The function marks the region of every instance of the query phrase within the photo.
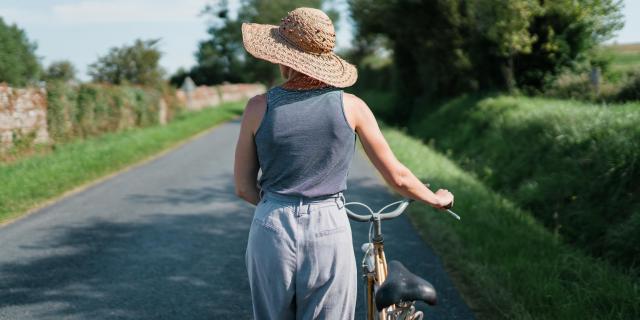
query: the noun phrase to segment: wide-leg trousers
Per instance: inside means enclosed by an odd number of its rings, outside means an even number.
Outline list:
[[[251,291],[254,319],[259,320],[315,319],[346,320],[354,319],[357,294],[357,272],[350,225],[344,206],[344,197],[341,192],[330,196],[314,198],[289,196],[266,191],[256,207],[248,238],[245,259]]]

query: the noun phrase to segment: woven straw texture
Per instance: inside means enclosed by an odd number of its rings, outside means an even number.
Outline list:
[[[266,24],[242,23],[243,44],[246,50],[254,57],[278,64],[289,66],[295,70],[336,87],[347,87],[353,85],[357,79],[357,68],[338,56],[333,51],[335,44],[335,29],[329,17],[321,10],[310,8],[298,8],[288,13],[286,17],[282,19],[279,26]]]

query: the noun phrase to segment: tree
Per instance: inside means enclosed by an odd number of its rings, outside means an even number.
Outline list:
[[[165,71],[158,65],[162,54],[156,47],[160,39],[143,40],[137,39],[132,46],[124,45],[121,47],[114,47],[110,49],[109,53],[99,58],[98,61],[90,65],[88,72],[94,82],[105,82],[115,84],[121,84],[126,83],[152,86],[160,84]]]
[[[37,45],[29,41],[25,32],[16,26],[15,24],[10,26],[6,24],[2,18],[0,18],[0,82],[6,82],[14,86],[22,86],[26,85],[30,82],[37,80],[41,72],[41,67],[35,52]]]
[[[470,49],[476,37],[475,29],[468,27],[467,12],[459,0],[419,1],[350,0],[349,0],[353,18],[356,24],[357,38],[364,39],[375,39],[375,35],[382,35],[388,39],[389,50],[393,51],[393,67],[396,81],[394,87],[397,107],[391,119],[386,119],[393,123],[405,123],[414,111],[415,101],[421,97],[448,96],[478,89],[485,83],[491,83],[492,74],[486,74],[482,77],[475,75],[473,56],[474,51]]]
[[[249,22],[269,24],[278,24],[281,18],[286,16],[287,12],[299,7],[309,7],[320,8],[323,2],[322,0],[247,0],[243,1],[236,18],[232,18],[229,12],[227,0],[222,0],[213,5],[209,5],[203,10],[203,14],[209,16],[211,19],[208,31],[210,38],[201,42],[195,55],[197,64],[191,71],[190,75],[197,84],[216,84],[223,81],[236,82],[262,82],[270,86],[274,83],[279,76],[278,69],[270,63],[256,59],[245,52],[242,42],[241,27],[242,22]],[[335,22],[338,16],[337,12],[328,9],[328,14]]]
[[[521,53],[514,58],[514,67],[516,79],[520,87],[534,91],[538,91],[551,84],[557,75],[567,69],[571,70],[581,65],[591,63],[594,59],[595,49],[605,41],[611,39],[615,32],[623,27],[622,0],[555,0],[542,2],[540,13],[533,17],[529,29],[531,34],[535,34],[537,39],[532,46],[532,50],[528,53]]]
[[[76,73],[76,69],[70,61],[66,60],[61,60],[59,61],[55,61],[51,63],[47,69],[45,78],[48,80],[57,80],[66,82],[75,79]]]
[[[241,30],[241,23],[236,19],[231,19],[228,13],[227,1],[222,1],[216,5],[209,5],[203,10],[203,14],[209,15],[211,19],[208,31],[210,38],[199,43],[197,52],[195,54],[197,65],[191,70],[191,76],[194,81],[199,84],[217,84],[224,81],[233,82],[242,82],[245,75],[243,65],[245,56],[243,52]]]
[[[181,67],[177,70],[170,76],[169,81],[170,84],[176,87],[180,87],[183,83],[186,78],[190,76],[190,72],[186,69],[182,67]]]
[[[388,38],[388,47],[393,53],[393,67],[396,80],[394,87],[398,107],[391,122],[405,123],[415,111],[424,112],[425,100],[436,100],[478,90],[500,90],[518,87],[533,91],[541,89],[561,72],[591,59],[593,49],[622,27],[621,0],[444,0],[422,1],[348,0],[356,26],[358,39],[375,39],[375,35]],[[416,107],[416,99],[422,102]]]
[[[531,33],[529,29],[533,17],[539,13],[540,7],[537,0],[521,0],[499,1],[499,3],[495,0],[473,0],[471,3],[473,15],[474,23],[482,35],[493,44],[493,52],[497,57],[505,59],[505,63],[501,65],[501,70],[504,77],[504,82],[508,90],[512,91],[516,86],[514,74],[514,57],[519,54],[527,54],[531,52],[532,45],[537,39],[537,35]]]

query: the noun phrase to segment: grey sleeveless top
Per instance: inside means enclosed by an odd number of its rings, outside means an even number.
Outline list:
[[[356,134],[347,121],[343,107],[342,90],[333,87],[307,90],[291,90],[276,86],[266,92],[267,108],[264,116],[255,134],[255,140],[260,168],[262,172],[258,182],[262,189],[281,194],[310,197],[329,195],[346,190],[348,173],[355,149]]]

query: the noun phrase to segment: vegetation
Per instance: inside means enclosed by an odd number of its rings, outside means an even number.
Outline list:
[[[146,158],[216,124],[240,115],[244,106],[243,102],[224,104],[216,108],[208,108],[195,112],[183,111],[176,115],[175,119],[165,126],[153,126],[145,128],[133,128],[118,132],[112,132],[82,140],[78,139],[68,143],[57,145],[50,154],[34,156],[12,164],[0,163],[0,217],[0,222],[17,217],[33,206],[60,195],[70,189],[125,167]]]
[[[630,68],[635,69],[640,69],[640,44],[625,44],[623,45],[613,45],[606,48],[610,53],[612,57],[612,67],[617,70]]]
[[[246,22],[276,24],[290,11],[298,7],[309,7],[320,8],[324,0],[248,0],[242,2],[236,17],[229,13],[227,1],[221,1],[214,5],[208,5],[202,13],[210,18],[210,25],[207,32],[211,37],[200,43],[196,55],[197,64],[190,71],[180,70],[171,78],[171,83],[177,86],[181,85],[185,77],[189,76],[198,84],[218,84],[224,81],[233,82],[261,82],[271,86],[279,76],[278,69],[270,63],[253,58],[244,50],[241,33],[241,23]],[[337,20],[337,12],[329,11],[330,17]]]
[[[0,53],[0,82],[6,82],[13,86],[23,86],[38,79],[41,71],[41,67],[35,52],[37,45],[29,40],[23,30],[14,25],[7,25],[0,16]]]
[[[540,225],[530,214],[515,203],[495,192],[481,181],[465,171],[444,156],[398,130],[383,126],[383,132],[395,154],[405,164],[423,181],[430,182],[433,188],[446,187],[456,195],[455,211],[463,217],[458,221],[429,207],[417,204],[410,206],[408,210],[410,217],[419,230],[444,260],[458,287],[462,288],[465,299],[471,303],[477,317],[483,319],[636,319],[640,313],[640,289],[637,278],[631,278],[605,263],[589,257],[569,247]],[[449,133],[456,132],[442,122],[435,122],[430,125]]]
[[[630,268],[640,264],[640,200],[637,196],[640,178],[640,105],[636,103],[622,106],[605,106],[551,99],[502,96],[485,98],[469,96],[448,101],[432,113],[414,117],[415,121],[409,124],[408,131],[448,155],[488,187],[530,212],[560,239],[584,249],[595,256],[604,258]]]
[[[548,97],[576,99],[593,102],[623,102],[640,100],[640,45],[624,45],[602,46],[594,56],[594,65],[583,65],[573,70],[564,72],[552,82],[544,88],[544,95]],[[594,82],[594,70],[599,74],[597,86]]]
[[[56,61],[51,63],[47,69],[45,79],[49,81],[60,81],[67,82],[75,79],[77,71],[73,64],[67,60]]]
[[[109,53],[101,57],[94,63],[89,66],[89,74],[95,82],[104,82],[117,85],[122,84],[130,84],[152,86],[156,86],[162,83],[164,72],[159,65],[161,53],[156,46],[160,39],[143,40],[137,39],[133,45],[124,45],[121,47],[114,47],[110,49]]]
[[[423,111],[430,105],[421,102],[456,96],[466,92],[509,89],[515,87],[532,91],[539,91],[562,71],[590,61],[591,51],[622,26],[621,0],[590,1],[586,0],[537,1],[533,0],[504,1],[500,0],[480,0],[411,1],[349,0],[361,43],[359,50],[377,49],[377,45],[369,45],[369,41],[377,42],[379,37],[384,37],[389,49],[393,52],[394,94],[397,99],[394,117],[388,120],[394,124],[404,124],[415,109]]]
[[[82,138],[109,132],[114,132],[133,127],[143,127],[159,123],[158,119],[160,99],[164,97],[161,91],[151,88],[94,84],[83,84],[79,86],[69,86],[59,82],[50,82],[47,88],[48,111],[47,116],[48,128],[51,138],[56,141],[65,141],[76,138]],[[169,106],[169,117],[180,107],[172,102]]]

